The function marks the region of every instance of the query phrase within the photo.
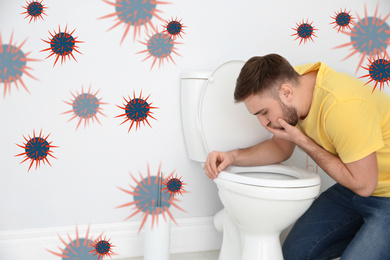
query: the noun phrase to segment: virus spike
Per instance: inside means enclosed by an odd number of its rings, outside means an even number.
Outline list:
[[[163,215],[164,219],[166,219],[165,214],[166,212],[173,220],[173,217],[168,210],[169,207],[174,204],[174,206],[181,210],[185,211],[177,206],[173,201],[180,201],[170,197],[170,196],[163,193],[162,190],[163,180],[162,182],[161,161],[158,168],[157,176],[150,177],[150,171],[149,162],[147,165],[147,171],[148,175],[145,179],[140,175],[142,179],[141,181],[136,180],[131,174],[132,180],[138,184],[136,188],[133,187],[134,192],[132,193],[137,193],[137,195],[133,195],[133,202],[127,203],[120,206],[120,207],[129,206],[133,206],[134,211],[126,220],[142,212],[143,214],[143,220],[141,224],[140,228],[138,232],[142,229],[148,216],[151,215],[152,219],[151,223],[153,228],[155,221],[158,225],[158,216]],[[174,171],[170,174],[172,175]]]
[[[41,161],[46,162],[51,166],[51,165],[47,159],[48,155],[56,159],[51,153],[50,148],[55,148],[58,146],[52,146],[51,143],[47,142],[47,138],[48,138],[50,134],[45,138],[43,138],[42,133],[42,129],[38,137],[35,136],[35,130],[33,130],[33,138],[29,137],[30,139],[28,140],[23,136],[27,143],[22,144],[25,146],[17,145],[18,146],[24,149],[25,149],[25,153],[22,153],[14,156],[18,156],[25,155],[26,157],[21,163],[29,159],[31,160],[28,170],[29,171],[34,163],[35,161],[36,169],[41,165],[40,164]]]
[[[18,89],[18,80],[25,90],[29,93],[27,88],[21,78],[24,73],[33,79],[38,80],[33,76],[27,72],[27,69],[32,69],[26,66],[27,61],[38,61],[36,60],[28,58],[29,53],[23,53],[21,49],[27,40],[25,40],[18,46],[12,43],[13,36],[13,32],[12,32],[9,44],[2,44],[1,34],[0,37],[0,85],[2,81],[4,83],[3,98],[5,98],[7,92],[11,93],[11,83],[15,83],[16,88]]]
[[[138,126],[139,128],[141,122],[147,121],[147,117],[152,113],[150,110],[151,108],[147,102],[142,98],[141,99],[142,93],[142,91],[139,98],[135,98],[135,94],[133,91],[133,98],[132,100],[129,96],[129,101],[127,101],[125,97],[124,99],[126,102],[123,107],[117,105],[117,107],[121,108],[122,109],[126,112],[115,117],[120,117],[122,116],[126,118],[121,124],[122,124],[130,120],[132,121],[128,130],[129,133],[130,131],[133,126],[135,122],[136,126],[136,130],[138,130]]]
[[[369,82],[375,81],[375,84],[372,93],[373,93],[379,83],[379,86],[380,92],[384,86],[385,82],[389,87],[390,77],[390,61],[385,59],[385,55],[381,58],[380,59],[379,54],[376,59],[368,59],[369,64],[368,67],[361,67],[365,69],[369,72],[368,74],[361,77],[359,78],[362,78],[367,77],[371,79],[364,85],[371,83]]]
[[[109,244],[110,239],[108,240],[107,241],[105,236],[103,240],[101,234],[94,242],[91,246],[95,248],[89,252],[95,252],[94,256],[97,255],[99,255],[98,260],[101,258],[102,259],[106,256],[112,257],[111,256],[110,254],[114,254],[112,250],[112,247],[114,247],[110,242]]]
[[[81,54],[77,49],[75,49],[79,47],[74,44],[78,43],[82,43],[82,41],[76,41],[77,37],[74,38],[72,35],[75,30],[75,28],[72,32],[68,33],[67,30],[67,24],[64,32],[61,32],[60,26],[57,34],[54,30],[54,36],[49,32],[49,33],[52,38],[48,40],[50,41],[42,40],[45,42],[50,44],[50,48],[45,49],[40,52],[47,51],[51,51],[50,55],[46,57],[46,59],[52,56],[52,55],[56,55],[56,59],[53,65],[53,68],[59,59],[60,56],[61,58],[61,66],[65,60],[66,62],[66,57],[70,58],[71,57],[77,62],[72,52],[75,51]]]
[[[62,113],[74,113],[74,116],[68,120],[68,122],[75,118],[75,117],[79,117],[79,119],[76,129],[76,131],[83,120],[84,120],[84,128],[89,124],[89,120],[96,121],[101,124],[97,117],[97,113],[104,115],[102,116],[107,116],[100,112],[100,105],[107,104],[99,101],[102,100],[97,98],[96,95],[100,90],[98,90],[94,95],[91,91],[91,84],[87,93],[85,93],[82,86],[81,95],[76,90],[77,96],[76,96],[71,92],[74,99],[71,103],[64,101],[67,105],[68,104],[72,106],[72,110],[67,111]]]
[[[341,32],[351,37],[351,42],[349,43],[338,46],[335,48],[343,47],[347,47],[351,46],[352,52],[346,57],[342,60],[345,60],[354,55],[358,53],[361,57],[355,73],[357,73],[367,55],[371,60],[377,55],[382,55],[382,52],[385,57],[388,57],[386,50],[389,44],[390,34],[390,27],[385,21],[389,18],[390,14],[387,15],[385,19],[381,19],[380,14],[378,17],[379,4],[377,4],[374,14],[374,16],[368,16],[366,4],[364,7],[364,16],[362,19],[357,13],[357,22],[352,23],[354,27],[351,30],[351,34],[343,31]]]

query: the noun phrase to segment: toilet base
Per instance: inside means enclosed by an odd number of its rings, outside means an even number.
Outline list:
[[[279,238],[279,234],[265,235],[242,234],[243,246],[241,260],[283,260],[283,257]]]
[[[222,246],[220,251],[219,260],[239,260],[237,259],[246,260],[283,260],[281,246],[279,236],[281,234],[256,234],[246,233],[242,230],[240,231],[229,214],[223,209],[216,214],[214,218],[214,224],[218,231],[223,232],[223,237]]]

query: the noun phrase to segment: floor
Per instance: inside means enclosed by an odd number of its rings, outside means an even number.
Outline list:
[[[170,258],[170,260],[218,260],[219,252],[219,250],[215,250],[217,251],[212,251],[198,252],[188,253],[172,254]],[[133,257],[135,258],[131,258],[119,259],[120,260],[142,260],[145,258],[141,257]]]

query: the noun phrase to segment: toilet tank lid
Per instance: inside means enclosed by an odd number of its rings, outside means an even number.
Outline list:
[[[186,70],[188,71],[183,71],[181,74],[181,79],[205,79],[207,80],[210,76],[212,72],[213,71],[200,71]]]

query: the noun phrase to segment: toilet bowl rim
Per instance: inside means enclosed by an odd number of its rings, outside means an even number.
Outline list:
[[[224,170],[219,173],[218,178],[246,185],[265,187],[284,188],[299,188],[315,186],[320,185],[321,181],[319,175],[306,170],[301,168],[296,167],[291,165],[279,164],[271,164],[273,165],[257,166],[246,167],[236,166],[229,166]],[[282,174],[290,176],[297,178],[297,179],[290,180],[264,179],[251,177],[238,174],[236,174],[242,172],[262,172]]]

